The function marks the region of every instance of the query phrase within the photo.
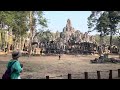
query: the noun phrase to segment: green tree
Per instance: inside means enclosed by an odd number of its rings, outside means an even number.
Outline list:
[[[118,11],[108,11],[108,17],[110,22],[109,27],[110,29],[109,33],[110,31],[110,47],[112,44],[112,36],[116,34],[117,28],[117,26],[120,21],[120,12]]]
[[[37,35],[39,40],[41,41],[39,42],[50,42],[48,41],[52,40],[53,35],[52,34],[50,31],[50,30],[45,31],[41,30],[38,35]]]
[[[15,46],[14,47],[17,47],[17,44],[22,51],[23,48],[22,41],[24,37],[24,36],[28,30],[27,23],[26,25],[27,21],[27,12],[25,11],[16,11],[18,12],[13,12],[14,16],[14,25],[11,27],[13,27],[12,32],[13,30],[13,35],[15,36],[14,40],[15,40],[14,44]],[[15,49],[16,49],[17,48],[15,48]]]
[[[112,44],[112,36],[115,35],[116,31],[117,33],[117,26],[120,20],[120,12],[118,11],[93,11],[92,13],[88,18],[88,27],[89,29],[93,28],[93,30],[97,30],[97,32],[100,32],[101,42],[102,44],[103,40],[103,37],[106,35],[110,35],[110,47]]]
[[[2,34],[6,33],[3,31],[7,31],[3,28],[7,27],[8,32],[9,30],[13,24],[13,19],[14,15],[9,11],[0,11],[0,30],[2,31],[1,35],[2,33],[1,37],[2,35],[2,43],[1,47],[2,46],[3,48],[6,42],[3,42],[4,41],[6,40],[4,40],[5,38],[3,40],[3,37],[6,37]]]
[[[41,11],[29,11],[29,24],[30,28],[29,26],[30,30],[30,36],[29,49],[29,55],[31,55],[32,48],[31,44],[33,41],[34,35],[37,35],[33,32],[35,31],[35,27],[36,25],[40,25],[42,27],[47,27],[47,22],[46,18],[43,17],[43,12]]]
[[[15,46],[15,48],[18,43],[20,47],[22,50],[22,44],[21,44],[24,37],[27,31],[30,29],[31,33],[31,38],[33,38],[35,34],[33,31],[35,30],[37,24],[38,25],[45,26],[45,27],[47,26],[46,21],[47,21],[43,16],[43,12],[41,11],[2,11],[0,13],[0,19],[3,27],[4,24],[4,26],[6,25],[9,27],[7,28],[12,28],[13,33],[15,37],[14,39],[15,43],[14,41]],[[30,45],[32,41],[32,39],[29,39],[31,40]],[[31,12],[31,18],[30,16],[30,12]]]
[[[27,15],[27,11],[0,11],[0,21],[1,27],[0,28],[3,30],[4,27],[6,26],[8,30],[8,32],[11,32],[12,29],[12,32],[15,37],[15,41],[21,41],[20,42],[22,41],[18,39],[21,39],[22,35],[24,35],[26,33],[27,27],[26,29]],[[9,43],[8,41],[8,45],[9,47]],[[18,42],[14,42],[16,43]]]

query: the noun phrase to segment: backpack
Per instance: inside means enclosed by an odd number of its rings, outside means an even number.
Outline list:
[[[5,72],[2,77],[2,79],[11,79],[11,72],[12,74],[11,69],[12,65],[16,62],[17,61],[13,62],[11,66],[9,66]]]

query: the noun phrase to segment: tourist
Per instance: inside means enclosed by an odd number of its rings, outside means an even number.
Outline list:
[[[5,49],[5,54],[7,54],[7,46]]]
[[[59,57],[59,61],[61,57],[61,56],[60,54]]]
[[[42,55],[42,50],[40,50],[40,55]]]
[[[22,79],[20,77],[20,73],[21,73],[23,69],[23,65],[21,64],[20,63],[18,59],[21,55],[22,54],[18,51],[13,51],[12,55],[12,59],[8,62],[7,68],[13,63],[14,63],[11,68],[11,73],[12,71],[10,78],[13,79]]]

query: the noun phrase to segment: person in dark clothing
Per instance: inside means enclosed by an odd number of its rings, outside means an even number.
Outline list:
[[[5,48],[5,53],[7,56],[7,48]]]
[[[5,54],[7,52],[7,48],[5,48]]]
[[[42,48],[40,51],[40,55],[42,55]]]
[[[59,57],[59,61],[61,57],[61,56],[60,54]]]

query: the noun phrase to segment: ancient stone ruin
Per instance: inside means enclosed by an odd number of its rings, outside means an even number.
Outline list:
[[[78,42],[88,42],[95,43],[95,39],[94,36],[87,35],[89,34],[87,32],[83,33],[79,31],[81,30],[75,30],[72,26],[71,21],[69,18],[67,21],[66,27],[63,28],[63,30],[62,34],[64,37],[65,38],[61,37],[66,40],[66,41],[71,39],[74,38],[76,38],[74,40]]]
[[[55,43],[49,43],[49,47],[46,47],[47,52],[50,52],[48,51],[52,52],[50,51],[51,49],[54,53],[59,51],[59,52],[63,53],[61,52],[66,53],[81,53],[86,52],[90,52],[92,51],[93,53],[96,47],[96,44],[94,36],[87,35],[89,34],[87,32],[83,33],[79,31],[81,30],[75,30],[73,26],[72,28],[72,24],[70,19],[68,19],[66,25],[63,29],[63,31],[59,33],[57,31],[53,41]]]
[[[72,25],[72,23],[70,19],[68,19],[66,23],[65,27],[64,27],[62,32],[57,31],[56,33],[52,33],[53,37],[49,40],[49,43],[48,41],[46,42],[47,41],[41,42],[36,36],[34,39],[34,43],[35,41],[34,45],[32,45],[33,52],[34,54],[37,53],[43,52],[45,54],[58,54],[62,53],[69,54],[90,54],[99,53],[100,49],[99,51],[100,47],[97,44],[95,40],[95,37],[91,35],[90,36],[88,32],[83,33],[79,30],[76,30]],[[108,51],[108,47],[109,46],[105,47],[104,44],[102,48],[105,53],[108,53],[109,49]],[[28,46],[29,46],[27,42],[29,42],[29,40],[26,40],[24,46],[25,48],[26,46],[25,51],[26,51]],[[114,46],[113,51],[114,52],[116,52],[116,49],[118,53],[118,51]],[[38,44],[35,44],[36,43]]]

